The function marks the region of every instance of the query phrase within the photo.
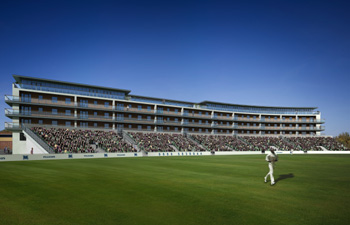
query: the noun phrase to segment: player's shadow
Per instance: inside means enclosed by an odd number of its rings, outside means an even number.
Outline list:
[[[294,178],[294,174],[292,173],[288,173],[290,174],[285,174],[279,175],[279,176],[275,181],[276,183],[282,180],[290,178]]]

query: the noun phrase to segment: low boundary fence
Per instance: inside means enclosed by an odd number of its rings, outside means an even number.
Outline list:
[[[13,161],[22,161],[39,160],[43,160],[76,159],[81,159],[104,158],[113,158],[136,157],[144,157],[143,153],[137,152],[139,153],[92,153],[68,154],[24,154],[4,155],[0,155],[0,162]],[[165,157],[202,156],[233,155],[265,155],[265,153],[254,151],[241,151],[233,152],[229,151],[225,152],[223,151],[221,152],[215,152],[215,154],[211,154],[210,152],[148,152],[147,157]],[[301,151],[294,151],[292,154],[350,154],[350,151],[309,151],[305,152]],[[288,151],[275,151],[280,155],[290,155],[291,153]]]

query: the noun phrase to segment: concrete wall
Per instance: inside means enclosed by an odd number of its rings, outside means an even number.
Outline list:
[[[33,148],[33,154],[48,154],[48,152],[43,148],[33,139],[25,132],[24,133],[26,137],[26,150],[25,148],[24,153],[15,153],[18,154],[30,154],[31,148]]]
[[[30,153],[30,149],[27,149],[26,142],[27,141],[20,141],[20,132],[14,132],[12,133],[13,143],[13,154],[28,154]]]

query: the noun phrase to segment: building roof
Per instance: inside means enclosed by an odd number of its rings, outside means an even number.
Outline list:
[[[83,87],[100,89],[112,91],[122,92],[126,94],[128,94],[132,91],[130,90],[122,89],[118,89],[114,88],[106,87],[91,85],[70,82],[53,80],[41,78],[32,77],[20,75],[13,74],[14,79],[19,83],[21,83],[21,80],[24,79],[28,79],[40,81],[53,83],[57,83],[66,85],[70,85]]]
[[[226,103],[212,101],[208,101],[206,100],[199,103],[199,104],[203,105],[212,104],[225,105],[239,107],[244,107],[261,108],[265,108],[282,109],[305,109],[314,110],[318,108],[316,107],[291,107],[273,106],[265,106],[247,105],[238,104]]]

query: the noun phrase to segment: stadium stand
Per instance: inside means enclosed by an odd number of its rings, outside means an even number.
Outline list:
[[[32,130],[45,141],[54,149],[55,153],[87,153],[85,152],[93,153],[101,150],[105,152],[136,152],[136,149],[131,145],[125,142],[119,135],[112,131],[87,130],[59,128],[53,128],[33,127]]]
[[[303,151],[315,150],[317,151],[326,150],[346,150],[348,149],[331,137],[298,137],[244,136],[208,135],[185,135],[177,133],[165,133],[129,132],[128,134],[135,142],[140,149],[149,152],[163,152],[188,151],[267,151],[271,145],[282,151],[298,150]],[[87,130],[60,128],[55,128],[33,127],[30,129],[55,150],[55,153],[84,153],[107,152],[137,152],[136,148],[120,135],[113,131],[93,130]]]
[[[130,134],[142,149],[148,152],[169,151],[204,151],[204,149],[192,142],[181,134],[154,133],[130,132]]]

